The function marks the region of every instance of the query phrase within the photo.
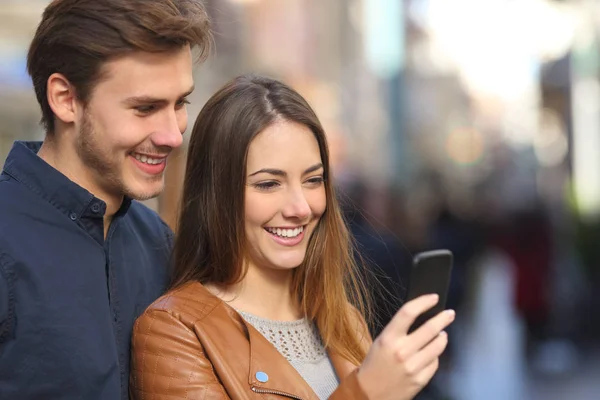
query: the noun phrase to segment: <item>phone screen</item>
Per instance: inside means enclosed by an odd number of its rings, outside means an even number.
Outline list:
[[[414,331],[429,319],[445,309],[453,261],[453,254],[448,250],[434,250],[420,253],[414,257],[410,277],[407,301],[414,299],[422,295],[435,293],[439,295],[439,301],[434,307],[418,317],[408,332]]]

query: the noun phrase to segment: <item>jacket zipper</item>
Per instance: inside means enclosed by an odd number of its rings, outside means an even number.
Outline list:
[[[265,389],[261,389],[254,386],[250,389],[256,393],[265,394],[272,394],[279,395],[287,397],[298,400],[303,400],[303,399],[297,396],[288,393],[277,391]]]

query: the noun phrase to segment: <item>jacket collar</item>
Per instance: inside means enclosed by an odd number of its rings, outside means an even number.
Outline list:
[[[304,400],[318,400],[317,396],[308,384],[295,369],[261,333],[243,319],[239,313],[211,293],[199,283],[195,283],[197,293],[202,291],[209,301],[205,303],[210,308],[215,308],[206,315],[203,325],[203,330],[208,334],[202,337],[206,339],[211,337],[222,338],[231,338],[231,325],[224,323],[223,312],[216,311],[221,308],[235,323],[239,329],[237,335],[243,335],[246,340],[240,341],[248,344],[247,351],[241,351],[239,346],[220,345],[220,341],[211,341],[210,345],[205,345],[205,349],[210,358],[211,348],[215,345],[219,346],[219,353],[226,354],[225,359],[230,362],[214,366],[223,373],[235,374],[233,365],[248,367],[247,382],[253,391],[263,393],[273,393]],[[357,367],[349,361],[334,353],[329,353],[330,360],[340,381],[354,371]]]
[[[287,360],[277,350],[266,338],[251,325],[243,321],[247,328],[250,351],[250,355],[248,377],[248,382],[253,390],[259,392],[263,391],[276,392],[289,395],[305,400],[318,398],[312,389]],[[262,382],[258,380],[259,373],[266,378],[266,382]]]

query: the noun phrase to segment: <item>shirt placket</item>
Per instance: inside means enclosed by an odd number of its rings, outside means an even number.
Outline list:
[[[128,398],[124,383],[128,377],[124,376],[124,366],[126,361],[124,358],[126,355],[122,353],[123,344],[122,341],[122,322],[120,306],[120,300],[118,286],[118,278],[114,268],[115,261],[111,251],[111,241],[118,222],[114,220],[109,229],[105,243],[106,272],[107,276],[109,299],[109,306],[112,314],[113,330],[117,347],[119,368],[120,372],[121,388],[121,397],[124,399]]]

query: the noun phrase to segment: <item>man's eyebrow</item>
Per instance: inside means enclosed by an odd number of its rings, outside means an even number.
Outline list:
[[[122,103],[127,104],[151,104],[168,103],[169,101],[168,99],[160,98],[149,96],[133,96],[125,99]],[[194,85],[190,89],[177,98],[183,98],[189,96],[194,90]]]

